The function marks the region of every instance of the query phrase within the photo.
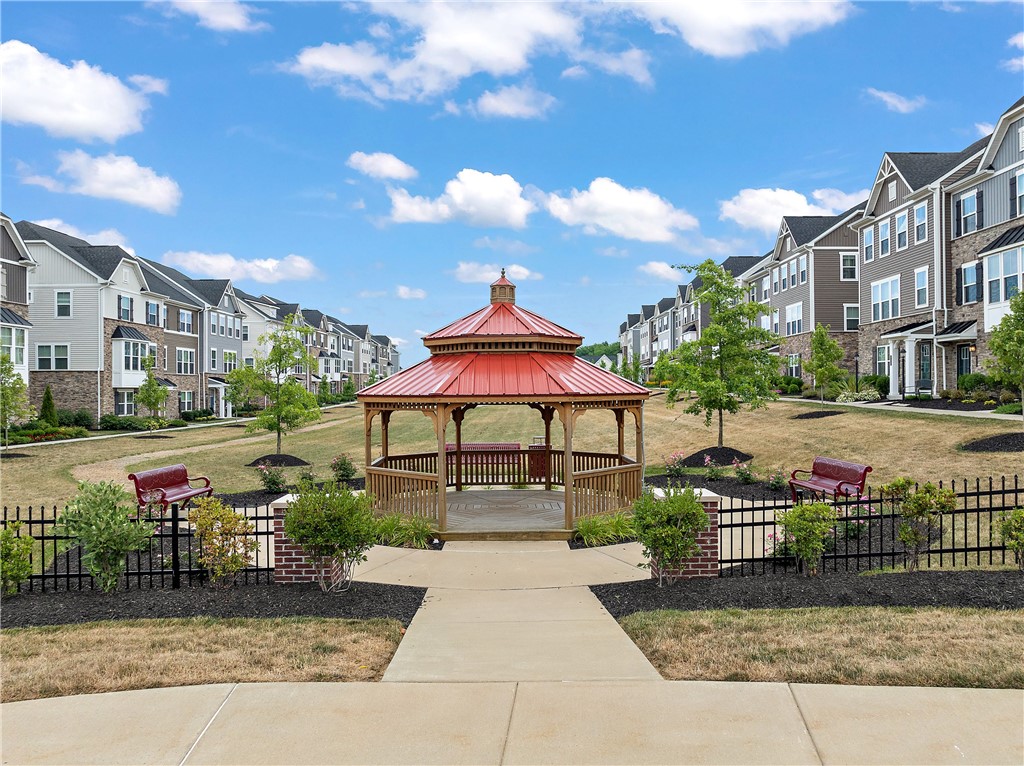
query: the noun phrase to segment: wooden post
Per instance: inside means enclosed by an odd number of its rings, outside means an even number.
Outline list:
[[[620,408],[617,408],[613,410],[615,416],[617,427],[617,450],[620,461],[624,456],[624,410]]]
[[[545,426],[545,491],[551,491],[552,487],[552,476],[551,445],[551,424],[555,411],[553,407],[546,407],[542,409],[542,416]]]
[[[636,423],[635,439],[636,449],[636,460],[643,470],[644,464],[643,426],[643,408],[642,405],[631,409]]]
[[[389,421],[393,411],[387,410],[381,412],[382,445],[382,457],[388,457],[389,453]]]
[[[446,428],[449,412],[445,405],[439,404],[436,409],[435,428],[438,441],[438,487],[437,512],[439,531],[446,531],[446,490],[447,486],[446,455]]]
[[[364,425],[365,447],[365,467],[369,468],[372,462],[371,440],[372,434],[372,426],[373,412],[364,406]]]
[[[563,455],[564,463],[564,494],[565,530],[572,530],[574,521],[573,494],[573,449],[572,445],[574,424],[573,405],[569,403],[560,406],[560,416],[563,422],[564,436],[564,451]]]
[[[452,417],[456,427],[455,458],[456,491],[463,491],[462,474],[462,437],[461,428],[465,412],[465,408],[460,408],[452,412]]]

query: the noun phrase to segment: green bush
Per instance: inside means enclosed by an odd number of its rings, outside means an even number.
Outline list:
[[[281,467],[273,466],[261,461],[256,467],[258,477],[264,489],[269,492],[282,492],[286,487],[284,472]]]
[[[55,427],[45,426],[41,428],[26,430],[22,429],[11,433],[7,443],[11,445],[25,444],[41,442],[56,441],[75,438],[82,438],[89,435],[87,429],[75,427]]]
[[[190,422],[213,417],[214,413],[211,409],[194,409],[194,410],[182,412],[180,414],[181,419]]]
[[[999,402],[1002,404],[1009,404],[1018,402],[1018,393],[1005,388],[1000,390],[999,395]]]
[[[781,387],[783,387],[787,390],[794,385],[801,389],[803,381],[800,377],[785,375],[781,379]]]
[[[671,584],[676,579],[670,572],[680,569],[686,560],[698,554],[701,549],[697,540],[698,534],[708,528],[709,517],[691,485],[683,489],[671,487],[666,488],[664,500],[656,498],[648,489],[634,502],[633,524],[637,540],[642,544],[644,556],[650,560],[648,566],[657,566],[659,588],[667,581]]]
[[[782,468],[778,468],[771,471],[766,475],[765,482],[770,489],[777,490],[782,490],[788,487],[789,477]]]
[[[669,455],[665,462],[666,472],[669,477],[674,478],[680,478],[686,475],[686,468],[683,461],[687,458],[685,453],[677,451]]]
[[[1024,572],[1024,507],[1019,507],[1001,515],[998,525],[1003,543],[1009,550],[1013,551],[1015,560],[1022,572]]]
[[[982,373],[968,373],[959,376],[957,380],[957,387],[961,390],[968,393],[973,392],[977,389],[990,387],[993,383],[992,379],[988,376]]]
[[[614,514],[583,517],[577,520],[576,525],[575,537],[580,540],[588,547],[593,547],[614,544],[634,539],[636,533],[634,528],[632,516],[622,510]]]
[[[99,428],[103,430],[140,431],[148,430],[147,418],[136,416],[120,416],[112,414],[106,414],[100,417]]]
[[[897,529],[897,538],[903,543],[909,554],[907,565],[909,572],[917,569],[919,556],[929,547],[930,533],[935,515],[955,511],[956,499],[954,492],[949,489],[942,489],[929,482],[908,496],[902,504],[901,514],[903,518]]]
[[[19,531],[22,526],[21,522],[13,522],[0,531],[0,591],[5,595],[11,595],[16,594],[21,583],[27,580],[32,573],[31,552],[35,540],[29,535],[19,535]]]
[[[1022,403],[1018,402],[1014,403],[1003,404],[993,409],[993,412],[1000,414],[1009,414],[1018,415],[1022,414]]]
[[[318,580],[323,591],[347,590],[351,583],[356,563],[366,560],[365,552],[376,542],[377,524],[372,512],[372,498],[367,495],[356,495],[346,486],[329,482],[320,487],[305,482],[300,484],[297,496],[290,504],[285,514],[284,533],[303,549],[307,556],[313,560],[318,569]]]
[[[88,409],[80,409],[76,411],[61,409],[56,410],[58,425],[62,427],[77,427],[91,429],[95,426],[95,419]]]
[[[61,514],[55,527],[55,533],[70,538],[63,546],[64,550],[75,545],[81,546],[81,561],[105,593],[115,590],[127,553],[145,548],[152,537],[154,524],[132,518],[139,512],[135,504],[135,498],[114,482],[95,483],[84,481],[78,484],[78,492],[68,508]]]
[[[188,425],[187,421],[180,419],[174,419],[167,421],[167,426],[165,427],[176,428],[187,427]]]
[[[376,518],[376,539],[378,543],[384,546],[424,549],[428,549],[435,536],[435,531],[428,520],[422,517],[408,516],[401,514],[389,514]]]
[[[248,565],[250,556],[258,549],[258,543],[252,535],[256,526],[244,516],[218,499],[209,496],[196,499],[187,519],[195,528],[195,532],[199,539],[198,561],[209,573],[212,584],[228,586],[233,583],[234,575]]]
[[[48,384],[45,388],[40,411],[40,419],[53,427],[57,427],[60,425],[58,419],[57,412],[51,389]]]
[[[331,462],[330,466],[336,480],[340,482],[354,478],[356,474],[356,467],[350,458],[346,454],[341,454],[334,458]]]
[[[877,390],[881,397],[887,396],[889,392],[890,382],[889,376],[869,374],[860,377],[862,391],[864,386],[869,386]]]
[[[784,531],[789,548],[797,558],[800,569],[808,576],[817,575],[822,555],[826,547],[826,540],[831,534],[838,515],[835,508],[825,503],[809,503],[797,505],[778,514],[777,521]]]

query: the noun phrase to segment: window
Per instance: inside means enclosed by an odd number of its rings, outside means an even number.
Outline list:
[[[966,195],[960,198],[960,204],[961,211],[960,215],[960,233],[967,234],[977,229],[977,192],[973,191]]]
[[[191,349],[176,348],[176,373],[180,374],[195,375],[195,350]]]
[[[237,368],[237,353],[232,351],[224,351],[223,356],[224,373],[228,373]]]
[[[146,325],[157,326],[159,325],[160,308],[159,304],[147,301],[145,305],[146,309]]]
[[[774,294],[778,294],[780,290],[780,269],[775,267],[772,271],[772,290]]]
[[[161,325],[164,329],[168,329],[168,306],[164,305],[162,308],[162,320]]]
[[[168,348],[165,344],[163,347],[163,368],[165,371],[168,370]]]
[[[888,183],[887,187],[887,191],[888,201],[893,202],[896,200],[897,182],[894,180]]]
[[[192,411],[194,408],[194,392],[190,391],[178,391],[179,408],[179,412],[183,412]]]
[[[55,314],[56,318],[68,318],[72,317],[72,293],[69,291],[57,291],[55,295],[55,301],[56,305]]]
[[[211,347],[210,352],[210,370],[217,371],[218,355],[217,349]]]
[[[37,346],[37,370],[65,370],[69,369],[68,359],[69,357],[69,348],[67,344],[59,345],[52,345],[49,344]]]
[[[248,368],[253,368],[254,366],[254,357],[246,357],[244,360],[244,365]]]
[[[878,321],[899,317],[899,302],[900,278],[897,276],[871,284],[872,321]]]
[[[1024,126],[1018,128],[1018,152],[1024,152]]]
[[[769,298],[770,292],[770,276],[766,276],[762,279],[761,288],[761,300],[766,302]]]
[[[135,392],[130,390],[118,390],[116,393],[116,414],[120,416],[128,416],[135,415]]]
[[[897,215],[896,220],[896,249],[899,250],[905,249],[908,245],[908,216],[906,211]]]
[[[5,327],[0,330],[0,354],[6,355],[14,365],[23,365],[25,361],[26,335],[24,329]]]
[[[193,331],[193,316],[191,311],[188,311],[179,309],[178,320],[178,331],[191,334]]]
[[[134,320],[132,318],[133,310],[133,299],[128,296],[118,296],[118,310],[117,317],[122,321],[130,322]]]
[[[807,266],[807,255],[801,255],[798,260],[799,262],[799,281],[801,285],[807,282],[808,275]]]
[[[978,289],[978,284],[977,263],[973,263],[962,266],[962,304],[973,303],[978,301],[979,294]]]
[[[856,331],[859,326],[859,304],[844,304],[844,327],[845,331]]]
[[[223,337],[226,333],[227,318],[224,314],[220,314],[218,318],[219,326],[219,335]]]
[[[249,341],[249,326],[243,324],[241,328],[241,337],[243,341]]]
[[[786,307],[786,335],[790,336],[802,333],[802,302],[790,305]]]
[[[217,314],[214,312],[210,312],[210,331],[211,335],[216,335],[217,331]]]
[[[1024,248],[1018,248],[1004,252],[992,255],[986,258],[985,265],[985,274],[988,286],[988,294],[987,298],[989,303],[998,303],[1009,300],[1018,293],[1022,276],[1021,267],[1024,260]]]
[[[155,348],[146,343],[135,341],[123,341],[124,364],[123,369],[126,371],[141,371],[145,369],[143,361],[147,356],[151,355],[155,356]]]
[[[241,318],[237,316],[234,320],[234,335],[237,339],[241,337]]]
[[[793,259],[789,264],[789,283],[790,287],[795,287],[797,284],[797,277],[798,267],[797,260]]]
[[[915,235],[915,243],[923,242],[927,240],[927,205],[923,203],[918,205],[914,209]]]
[[[879,257],[886,257],[890,252],[890,225],[888,221],[886,221],[879,224]]]
[[[923,267],[915,270],[915,308],[927,307],[928,303],[928,267]]]
[[[872,228],[864,229],[863,238],[864,262],[872,262],[874,258],[874,229]]]
[[[801,377],[801,354],[797,353],[795,354],[789,354],[787,362],[787,374],[792,377]]]
[[[875,374],[885,376],[889,375],[890,348],[888,345],[876,346],[875,361],[876,359],[875,370]]]
[[[857,281],[857,257],[856,253],[848,252],[850,253],[842,253],[840,257],[841,263],[841,280],[846,281]]]
[[[1015,212],[1018,216],[1024,214],[1024,169],[1018,170],[1014,178],[1014,183],[1011,196],[1013,197],[1012,202],[1012,208],[1011,212]]]

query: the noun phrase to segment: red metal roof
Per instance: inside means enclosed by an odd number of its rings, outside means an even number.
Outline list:
[[[571,354],[541,353],[474,353],[437,355],[365,389],[358,394],[360,399],[375,397],[420,397],[424,398],[495,397],[513,398],[557,396],[600,396],[604,397],[649,395],[647,389],[624,379]]]
[[[426,336],[423,341],[471,336],[542,336],[582,342],[582,337],[528,310],[511,303],[493,303]]]

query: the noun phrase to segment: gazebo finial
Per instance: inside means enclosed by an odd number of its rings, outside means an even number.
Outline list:
[[[505,268],[502,268],[500,276],[496,281],[491,284],[491,303],[505,303],[516,304],[515,294],[516,286],[507,278]]]

